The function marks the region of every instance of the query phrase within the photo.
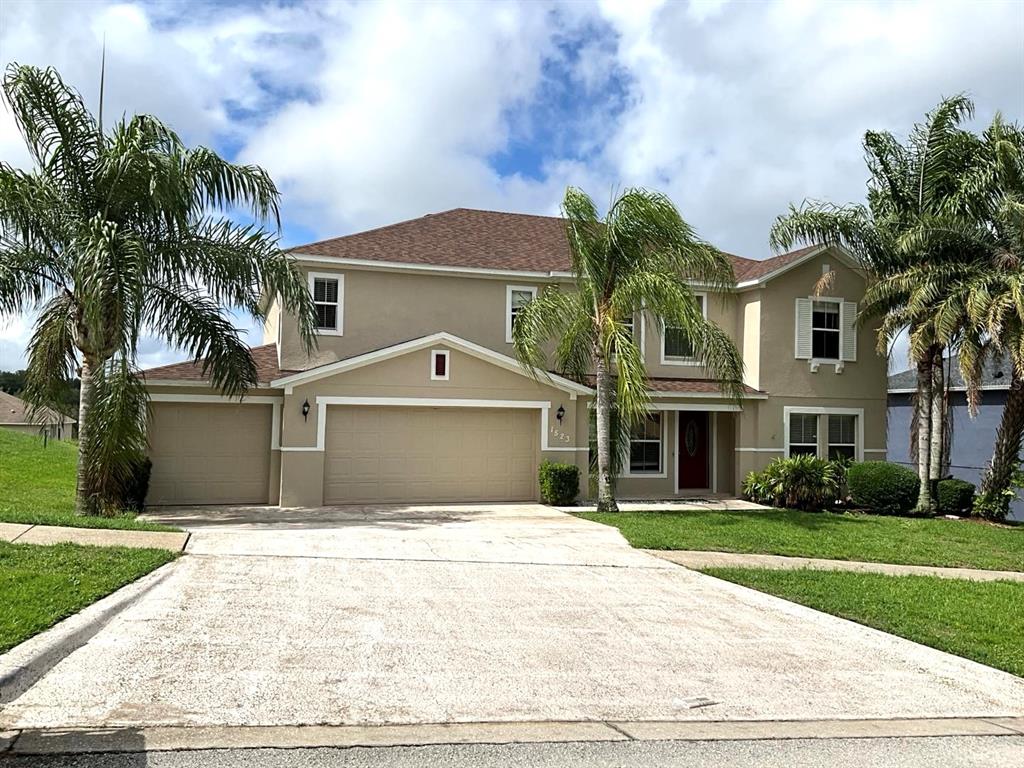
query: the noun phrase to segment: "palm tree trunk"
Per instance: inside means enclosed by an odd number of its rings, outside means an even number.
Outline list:
[[[937,485],[942,476],[943,446],[945,442],[945,395],[943,357],[942,346],[936,346],[933,351],[932,366],[932,394],[931,427],[930,464],[929,476],[930,486],[929,492],[932,499],[937,499]]]
[[[1011,377],[1011,382],[997,434],[992,458],[983,477],[979,493],[979,508],[985,516],[1003,519],[1009,511],[1010,492],[1014,475],[1020,465],[1020,456],[1022,441],[1024,437],[1024,381],[1014,365]]]
[[[598,476],[597,481],[598,499],[597,508],[598,512],[617,512],[618,508],[614,496],[611,479],[611,379],[604,356],[599,350],[596,356],[596,416]]]
[[[92,436],[89,424],[90,411],[94,394],[94,386],[93,373],[95,366],[88,356],[83,356],[80,377],[81,381],[78,426],[79,430],[78,457],[76,485],[76,513],[83,515],[92,515],[98,512],[95,490],[91,485],[86,465],[86,459],[89,449],[89,442]]]
[[[917,394],[916,407],[918,415],[918,451],[917,460],[920,483],[918,500],[915,511],[919,514],[930,514],[932,510],[931,483],[931,464],[933,389],[933,356],[929,353],[917,363]]]

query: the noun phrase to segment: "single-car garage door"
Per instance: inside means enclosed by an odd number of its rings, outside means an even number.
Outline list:
[[[328,504],[367,502],[424,502],[533,500],[536,496],[536,466],[539,436],[538,411],[526,409],[472,409],[456,407],[421,408],[366,406],[329,406],[326,415],[324,501]]]
[[[153,464],[147,503],[152,504],[268,504],[272,406],[260,404],[154,403],[152,407],[149,431],[150,455]]]

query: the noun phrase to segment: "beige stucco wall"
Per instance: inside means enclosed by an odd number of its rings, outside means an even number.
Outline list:
[[[311,363],[301,353],[294,317],[283,315],[281,329],[282,367],[286,369],[302,369],[371,351],[441,331],[445,331],[509,356],[513,355],[512,345],[505,341],[506,291],[508,285],[531,286],[540,289],[551,282],[398,272],[389,272],[357,269],[331,270],[328,264],[303,267],[305,272],[344,274],[343,336],[319,334],[319,352]]]
[[[570,394],[542,381],[536,381],[515,371],[502,368],[444,344],[408,353],[367,366],[297,386],[284,399],[281,441],[285,449],[282,453],[282,506],[313,506],[321,504],[323,499],[323,451],[293,451],[288,448],[307,448],[317,446],[318,397],[357,397],[435,399],[532,401],[550,403],[547,409],[549,448],[577,448],[577,406]],[[574,463],[586,461],[586,451],[541,450],[541,435],[537,433],[538,459]],[[430,378],[431,352],[436,349],[449,351],[449,381],[435,381]],[[303,420],[301,413],[302,403],[310,402],[311,409],[308,419]],[[561,424],[557,419],[557,410],[561,405],[565,412]]]
[[[822,276],[822,265],[828,262],[836,276],[833,285],[823,295],[859,302],[865,290],[865,278],[839,260],[838,255],[826,253],[774,279],[761,291],[759,379],[761,389],[775,395],[791,397],[840,397],[885,399],[887,386],[887,361],[875,351],[877,323],[866,323],[858,328],[857,361],[845,363],[842,373],[836,373],[834,364],[822,364],[814,374],[808,361],[795,359],[795,300],[812,296],[816,284]]]

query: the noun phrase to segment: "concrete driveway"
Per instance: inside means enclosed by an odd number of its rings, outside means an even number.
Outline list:
[[[480,506],[345,508],[299,511],[240,509],[165,510],[158,519],[187,526],[193,533],[187,552],[160,584],[55,667],[0,715],[0,725],[10,728],[125,727],[180,725],[370,724],[519,721],[759,720],[1013,716],[1024,714],[1024,680],[660,561],[630,548],[615,530],[533,504]]]

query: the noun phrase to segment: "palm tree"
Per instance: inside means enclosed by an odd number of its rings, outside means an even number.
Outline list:
[[[730,290],[736,283],[731,263],[726,255],[699,239],[666,196],[642,189],[629,189],[615,199],[603,221],[593,202],[581,189],[568,188],[561,207],[566,223],[574,290],[564,291],[557,285],[548,286],[518,314],[513,330],[514,352],[524,368],[536,377],[548,369],[548,343],[557,340],[553,354],[554,369],[579,380],[593,373],[596,381],[596,423],[598,510],[617,511],[613,488],[613,421],[626,427],[645,416],[650,402],[644,361],[632,330],[634,316],[641,314],[652,319],[663,332],[666,327],[683,329],[696,357],[731,395],[738,397],[742,391],[743,365],[737,349],[727,334],[704,317],[690,281],[721,291]]]
[[[906,147],[888,132],[867,132],[863,143],[869,174],[867,204],[839,206],[821,202],[807,202],[775,220],[770,239],[775,250],[790,249],[795,243],[841,245],[856,257],[868,273],[870,283],[861,308],[860,323],[876,318],[881,320],[878,336],[878,352],[886,355],[896,335],[909,328],[912,358],[917,368],[916,416],[918,469],[921,482],[917,511],[929,514],[934,508],[934,485],[942,474],[947,418],[943,365],[944,343],[935,336],[934,325],[906,310],[913,285],[899,278],[915,268],[927,274],[929,269],[959,255],[943,248],[908,247],[908,241],[901,239],[913,226],[930,217],[945,215],[963,199],[958,195],[965,173],[979,150],[978,138],[958,127],[963,120],[973,114],[973,104],[963,95],[943,100],[912,132]]]
[[[284,306],[298,317],[299,330],[307,346],[313,345],[313,305],[298,267],[277,248],[276,236],[255,225],[237,224],[218,214],[247,209],[257,220],[278,222],[278,193],[270,177],[259,167],[232,165],[207,148],[188,149],[176,134],[154,117],[143,115],[119,119],[107,133],[84,105],[81,95],[63,82],[56,70],[10,64],[1,87],[35,165],[29,173],[0,162],[0,313],[39,312],[28,348],[27,399],[38,407],[47,403],[78,367],[81,380],[77,509],[84,513],[97,513],[106,489],[126,480],[132,462],[145,448],[145,391],[138,375],[135,352],[140,335],[148,332],[201,361],[214,386],[227,395],[238,395],[257,382],[254,362],[226,307],[236,307],[256,318],[265,318],[268,296],[279,296]]]
[[[985,133],[973,167],[963,177],[959,204],[943,215],[925,218],[903,236],[906,249],[942,250],[956,256],[929,270],[916,266],[891,279],[901,281],[910,296],[907,311],[932,326],[935,337],[956,351],[972,414],[977,411],[984,360],[993,353],[1011,361],[1011,380],[991,459],[982,480],[975,509],[982,516],[1000,519],[1006,516],[1014,479],[1019,468],[1021,444],[1024,439],[1024,130],[1004,122],[998,114]]]

